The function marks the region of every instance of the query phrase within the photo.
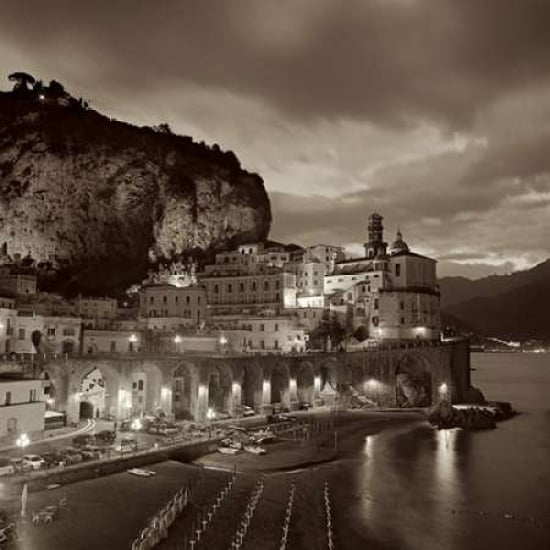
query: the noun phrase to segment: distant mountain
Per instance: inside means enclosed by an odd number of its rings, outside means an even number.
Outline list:
[[[470,326],[475,332],[489,336],[498,336],[521,339],[550,339],[550,259],[531,269],[502,276],[492,276],[473,281],[460,277],[444,278],[440,280],[443,319],[455,320],[460,328]]]

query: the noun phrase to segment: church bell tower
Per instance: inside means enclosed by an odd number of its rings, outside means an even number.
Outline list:
[[[364,245],[366,258],[386,257],[387,244],[384,240],[383,234],[384,230],[383,225],[383,217],[377,213],[372,213],[368,219],[368,241]]]

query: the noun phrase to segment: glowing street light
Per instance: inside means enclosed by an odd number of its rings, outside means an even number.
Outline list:
[[[30,444],[30,440],[27,434],[22,432],[15,442],[17,447],[21,449],[21,454],[24,454],[24,449]]]
[[[141,430],[143,426],[140,418],[134,418],[131,424],[131,429],[135,431],[137,431]]]
[[[210,421],[214,419],[215,417],[215,413],[213,409],[212,408],[208,408],[206,415],[206,418]]]
[[[180,335],[176,335],[174,338],[174,342],[177,344],[181,343],[182,341],[182,337]]]
[[[132,333],[128,338],[129,342],[134,343],[138,341],[138,336],[137,338],[136,334]]]

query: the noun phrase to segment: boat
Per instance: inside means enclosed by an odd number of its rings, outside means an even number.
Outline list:
[[[235,448],[229,447],[218,447],[217,451],[223,454],[234,455],[239,454],[240,450]]]
[[[157,474],[156,473],[156,472],[149,470],[138,468],[132,468],[127,470],[127,472],[133,475],[140,477],[145,477],[147,478],[152,477]]]
[[[249,445],[244,447],[244,450],[252,454],[261,455],[265,455],[266,451],[263,447],[255,445]]]

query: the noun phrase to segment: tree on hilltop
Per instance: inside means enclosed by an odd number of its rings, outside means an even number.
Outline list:
[[[31,87],[36,81],[34,77],[28,73],[24,72],[15,72],[8,75],[8,80],[15,83],[14,86],[13,91],[30,91]]]

